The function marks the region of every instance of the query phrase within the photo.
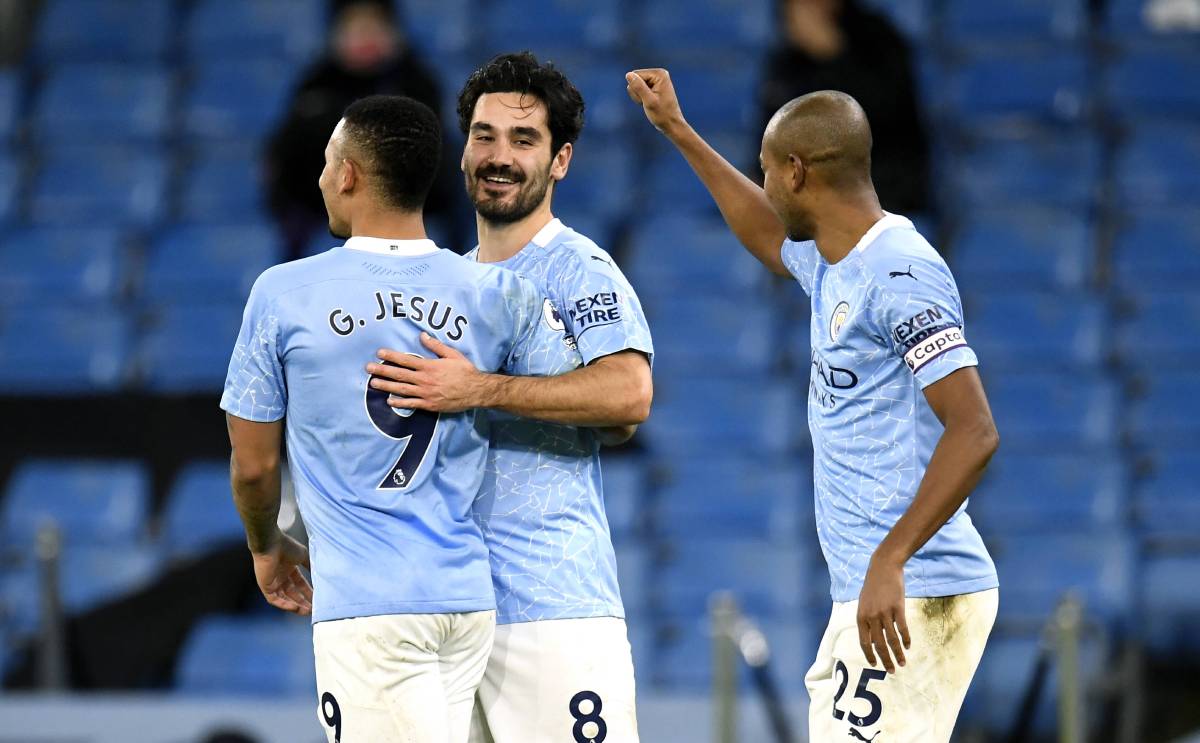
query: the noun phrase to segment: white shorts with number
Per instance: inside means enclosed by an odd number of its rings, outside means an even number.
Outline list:
[[[479,691],[471,728],[470,743],[638,743],[635,702],[635,685],[631,650],[624,619],[608,617],[524,622],[497,626],[494,646]]]
[[[495,611],[449,614],[397,614],[318,622],[313,629],[319,703],[318,716],[330,743],[466,743],[473,703],[491,648],[495,624]]]
[[[998,610],[998,590],[946,597],[906,600],[905,613],[912,646],[905,653],[907,665],[888,675],[877,660],[877,667],[868,666],[860,645],[857,624],[857,601],[834,604],[830,621],[820,645],[817,658],[805,679],[810,696],[809,739],[815,743],[850,741],[873,741],[877,735],[888,743],[949,743],[960,708],[983,653]]]

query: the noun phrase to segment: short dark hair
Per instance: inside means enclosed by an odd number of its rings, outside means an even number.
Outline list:
[[[458,96],[457,111],[460,129],[464,135],[468,134],[476,103],[483,94],[511,92],[534,95],[546,105],[548,112],[548,127],[550,131],[552,155],[557,154],[565,143],[577,141],[583,127],[585,105],[581,94],[565,75],[551,62],[541,62],[529,51],[496,56],[470,76]]]
[[[441,155],[441,128],[437,117],[429,107],[418,101],[404,96],[374,95],[357,100],[347,107],[343,115],[348,142],[367,160],[362,165],[376,176],[379,195],[388,205],[409,211],[421,211],[438,172]]]

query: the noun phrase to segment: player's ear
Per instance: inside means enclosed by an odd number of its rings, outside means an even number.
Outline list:
[[[353,190],[359,177],[357,164],[349,158],[342,159],[342,167],[339,174],[338,181],[338,193],[347,193]]]
[[[794,192],[797,192],[803,188],[806,181],[807,169],[802,159],[795,154],[788,154],[788,164],[789,168],[788,175],[789,185]]]
[[[568,142],[563,145],[553,159],[550,173],[552,178],[556,181],[561,181],[567,174],[573,153],[573,145]]]

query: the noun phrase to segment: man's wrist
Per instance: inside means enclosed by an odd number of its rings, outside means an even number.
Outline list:
[[[282,541],[283,535],[282,531],[276,526],[272,529],[266,529],[261,532],[247,533],[247,546],[253,555],[258,556],[269,554],[279,547]]]
[[[477,392],[479,398],[475,407],[493,409],[502,407],[506,403],[508,383],[513,378],[500,374],[481,372]]]
[[[664,125],[662,130],[664,135],[673,143],[679,144],[690,134],[694,134],[694,132],[684,117],[681,115],[671,117]]]
[[[903,551],[892,546],[886,540],[876,549],[871,558],[871,563],[882,568],[902,569],[908,558]]]

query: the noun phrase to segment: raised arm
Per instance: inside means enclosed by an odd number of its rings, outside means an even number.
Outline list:
[[[776,275],[790,275],[781,258],[781,246],[786,236],[785,228],[767,200],[762,188],[749,179],[710,146],[685,120],[668,72],[664,69],[640,69],[626,74],[628,93],[633,100],[641,105],[648,119],[679,150],[713,197],[726,222],[745,248]]]

